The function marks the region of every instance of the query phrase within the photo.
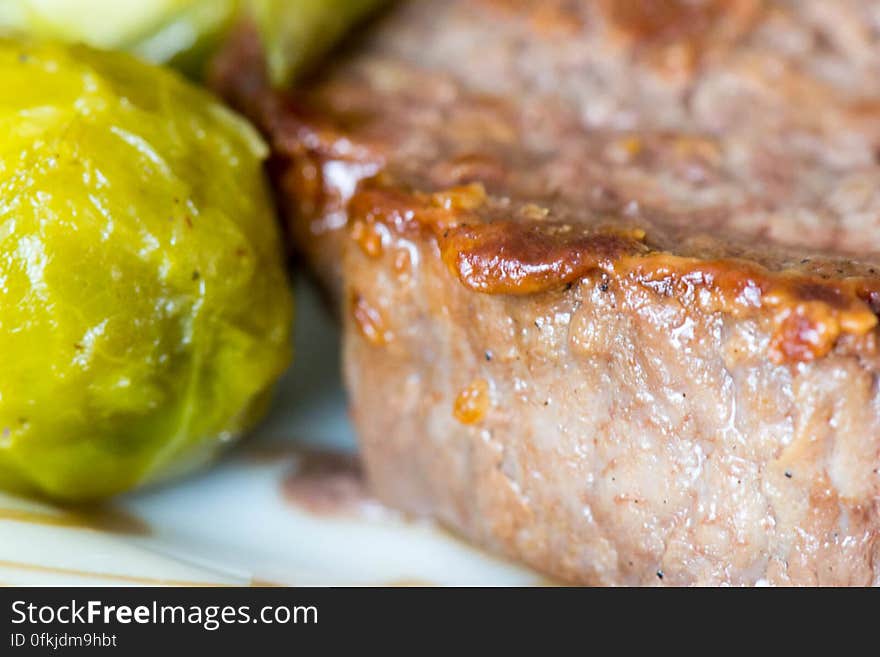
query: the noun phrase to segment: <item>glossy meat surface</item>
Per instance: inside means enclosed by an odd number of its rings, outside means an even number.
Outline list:
[[[606,584],[777,583],[868,584],[880,582],[880,409],[877,338],[880,105],[880,5],[875,2],[484,2],[406,2],[378,24],[349,57],[291,95],[270,95],[256,81],[244,41],[218,68],[218,85],[261,124],[275,144],[278,187],[286,201],[292,235],[344,307],[346,370],[354,414],[373,486],[387,502],[436,517],[468,536],[569,581]]]

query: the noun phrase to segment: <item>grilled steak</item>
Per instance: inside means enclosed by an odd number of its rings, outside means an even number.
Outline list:
[[[371,486],[390,505],[434,517],[469,538],[569,582],[592,584],[880,584],[880,330],[880,255],[880,3],[873,1],[648,0],[610,1],[457,0],[404,2],[380,21],[350,54],[292,93],[271,93],[260,80],[259,49],[245,31],[217,63],[216,85],[264,128],[275,150],[274,171],[294,242],[334,293],[344,316],[345,376]]]

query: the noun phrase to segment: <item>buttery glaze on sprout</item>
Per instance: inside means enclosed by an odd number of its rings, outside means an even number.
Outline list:
[[[114,494],[200,464],[259,419],[273,384],[289,362],[292,304],[277,227],[262,170],[265,147],[253,129],[209,96],[170,73],[121,54],[0,38],[0,127],[3,137],[0,155],[0,488],[82,501]]]

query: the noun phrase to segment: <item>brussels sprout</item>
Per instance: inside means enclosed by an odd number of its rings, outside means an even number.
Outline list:
[[[0,26],[34,36],[72,42],[80,42],[107,49],[126,49],[156,63],[175,62],[193,68],[198,55],[209,49],[228,27],[236,15],[241,0],[152,0],[140,1],[98,0],[4,0],[0,5]]]
[[[331,47],[349,27],[383,2],[379,0],[152,0],[125,2],[117,0],[0,0],[0,27],[38,36],[89,44],[107,49],[125,49],[156,63],[171,63],[193,75],[200,74],[208,54],[213,51],[232,24],[239,20],[255,20],[266,47],[268,65],[273,81],[279,84],[288,83],[301,68]]]
[[[250,0],[250,8],[260,33],[266,52],[267,65],[272,82],[277,85],[287,85],[301,69],[330,48],[346,33],[351,26],[382,4],[382,0]]]
[[[0,38],[0,207],[0,487],[79,501],[114,494],[201,463],[260,418],[274,382],[289,362],[292,301],[270,197],[261,169],[266,147],[250,126],[174,73],[145,64],[128,55]]]

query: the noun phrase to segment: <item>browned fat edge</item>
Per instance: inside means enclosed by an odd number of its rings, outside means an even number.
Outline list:
[[[877,325],[877,317],[868,301],[870,288],[878,283],[862,278],[851,278],[829,281],[798,271],[771,271],[752,262],[730,258],[710,260],[702,260],[655,252],[645,256],[623,258],[614,265],[619,273],[662,293],[680,295],[700,288],[709,290],[711,294],[707,310],[724,312],[737,317],[755,316],[760,310],[769,310],[773,321],[773,331],[770,344],[770,358],[777,363],[791,363],[812,361],[828,354],[842,334],[865,335]]]
[[[880,297],[878,281],[857,277],[830,281],[799,271],[774,272],[749,261],[730,259],[701,260],[653,250],[646,242],[642,229],[573,226],[552,221],[536,206],[536,218],[517,221],[491,219],[491,213],[478,214],[488,197],[479,183],[429,193],[403,188],[381,171],[384,159],[380,147],[350,140],[332,125],[293,107],[289,98],[270,94],[257,110],[278,154],[287,160],[281,182],[296,200],[299,217],[311,220],[310,232],[320,233],[330,229],[320,219],[335,212],[347,213],[350,237],[371,257],[379,256],[390,233],[406,236],[425,231],[436,239],[444,262],[467,288],[486,294],[529,295],[562,287],[598,270],[615,279],[639,284],[663,294],[681,296],[698,288],[710,291],[707,311],[747,317],[769,310],[774,324],[769,356],[776,363],[808,362],[827,355],[842,334],[864,335],[878,324],[872,306]],[[360,331],[376,346],[387,344],[390,336],[378,311],[356,292],[350,302]],[[350,199],[337,186],[333,175],[347,177],[346,186],[357,190]]]
[[[842,334],[865,335],[879,322],[868,300],[880,290],[877,282],[858,277],[830,281],[796,270],[774,272],[752,262],[730,258],[703,260],[652,250],[645,242],[645,232],[639,229],[580,227],[546,220],[487,220],[476,212],[486,201],[485,191],[479,183],[430,194],[406,190],[379,178],[363,183],[348,205],[351,235],[367,255],[380,255],[383,230],[403,235],[425,230],[437,240],[444,263],[468,289],[487,294],[527,295],[560,288],[598,270],[615,280],[642,285],[664,295],[692,298],[709,312],[723,312],[738,317],[750,317],[769,309],[773,324],[769,356],[775,363],[811,362],[828,354]],[[697,289],[708,290],[708,300],[692,293]]]

